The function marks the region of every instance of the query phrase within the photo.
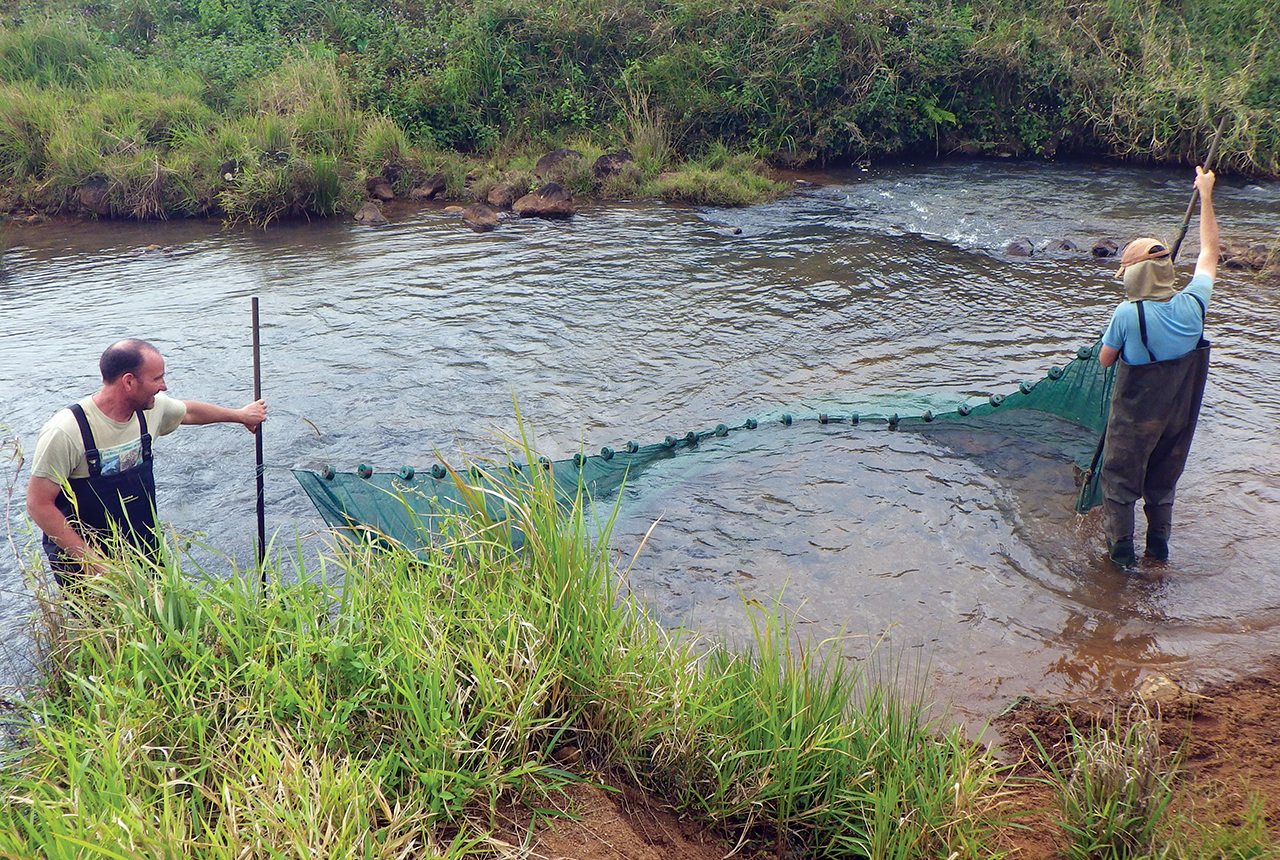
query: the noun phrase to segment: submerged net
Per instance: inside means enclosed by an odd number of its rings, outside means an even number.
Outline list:
[[[385,546],[398,545],[415,552],[428,546],[457,523],[478,516],[490,523],[512,522],[514,510],[531,489],[549,480],[557,497],[567,503],[582,494],[593,499],[604,499],[647,465],[676,456],[696,456],[696,451],[732,433],[749,432],[766,420],[792,425],[808,421],[847,425],[851,432],[901,431],[930,433],[944,443],[957,430],[973,430],[1032,441],[1074,462],[1080,472],[1076,511],[1084,513],[1102,502],[1097,472],[1115,372],[1096,361],[1101,342],[1082,348],[1064,365],[1052,367],[1039,381],[1022,383],[1015,391],[981,400],[956,403],[934,411],[929,396],[880,397],[779,415],[668,437],[648,446],[632,442],[594,454],[553,461],[543,458],[528,463],[472,464],[456,470],[438,462],[422,473],[408,466],[395,473],[379,472],[364,464],[354,472],[294,470],[295,476],[328,525],[351,539]]]

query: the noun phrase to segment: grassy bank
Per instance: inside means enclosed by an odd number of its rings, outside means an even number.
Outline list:
[[[362,0],[219,2],[212,0],[114,0],[91,4],[10,1],[0,32],[0,178],[12,205],[140,218],[204,214],[260,222],[276,217],[350,213],[365,194],[368,177],[384,175],[403,192],[429,176],[444,176],[447,197],[476,197],[476,173],[500,173],[560,145],[595,152],[629,149],[635,165],[621,180],[581,175],[583,193],[734,203],[777,193],[766,182],[735,182],[767,165],[792,166],[956,153],[1046,157],[1084,155],[1181,164],[1200,158],[1218,115],[1233,117],[1223,148],[1224,168],[1264,177],[1280,177],[1280,20],[1272,0],[1217,0],[1192,7],[1141,0],[1038,0],[1024,4],[762,0],[729,6],[704,0],[640,3],[611,0],[448,0],[435,4]]]
[[[221,581],[189,581],[174,562],[153,574],[124,565],[69,605],[75,615],[49,640],[49,695],[35,704],[29,744],[10,754],[0,774],[0,853],[6,856],[222,857],[464,856],[496,853],[484,839],[500,801],[547,809],[545,797],[571,781],[610,771],[623,774],[728,835],[783,842],[814,856],[978,856],[1001,777],[991,757],[952,729],[924,724],[918,706],[849,664],[825,644],[801,649],[777,619],[762,618],[753,654],[708,650],[661,631],[632,601],[620,599],[607,549],[590,541],[581,507],[565,514],[544,487],[512,511],[524,538],[522,552],[511,551],[507,532],[478,521],[458,524],[459,538],[424,557],[361,552],[262,595],[252,574]]]
[[[275,576],[265,594],[254,571],[219,580],[182,570],[177,556],[159,569],[126,563],[47,615],[43,639],[47,689],[23,705],[30,725],[0,766],[0,856],[58,858],[513,857],[511,845],[489,839],[497,810],[513,803],[545,817],[563,786],[608,775],[643,787],[729,841],[787,856],[847,858],[988,858],[1000,855],[1001,800],[1010,787],[1009,772],[952,726],[925,720],[919,694],[840,655],[839,641],[801,643],[780,617],[758,613],[753,649],[737,654],[662,631],[621,591],[606,543],[593,543],[581,500],[566,510],[543,484],[508,507],[524,548],[513,552],[506,529],[481,518],[461,521],[427,558],[356,550],[287,584]],[[1073,733],[1065,763],[1049,767],[1063,800],[1059,820],[1076,839],[1078,857],[1264,857],[1268,846],[1256,815],[1243,825],[1164,824],[1172,767],[1152,750],[1149,720],[1134,730]]]

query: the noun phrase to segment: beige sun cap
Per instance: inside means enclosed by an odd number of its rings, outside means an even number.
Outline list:
[[[1174,288],[1175,276],[1169,250],[1161,240],[1147,237],[1133,240],[1124,249],[1119,274],[1124,283],[1125,298],[1129,301],[1165,301],[1173,297],[1178,291]]]
[[[1144,261],[1166,257],[1171,253],[1164,242],[1158,239],[1147,237],[1135,239],[1127,244],[1123,252],[1119,274],[1123,275],[1128,267]]]

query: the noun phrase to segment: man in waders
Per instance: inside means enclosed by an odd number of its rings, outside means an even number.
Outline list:
[[[267,415],[262,399],[235,410],[196,401],[183,401],[165,396],[165,362],[154,346],[132,338],[112,345],[103,353],[99,365],[103,382],[100,391],[57,413],[39,432],[27,494],[27,513],[44,534],[44,547],[57,583],[64,588],[85,577],[101,574],[115,534],[146,556],[155,557],[159,547],[155,515],[155,488],[151,448],[153,437],[166,435],[184,424],[240,423],[254,433]]]
[[[1100,362],[1108,368],[1119,359],[1107,428],[1101,476],[1109,554],[1111,561],[1126,568],[1136,564],[1134,503],[1141,497],[1147,522],[1145,555],[1160,561],[1168,558],[1176,484],[1186,463],[1206,383],[1210,349],[1204,334],[1204,320],[1219,259],[1219,233],[1212,202],[1215,173],[1197,167],[1195,185],[1200,200],[1200,250],[1193,279],[1182,291],[1174,289],[1175,276],[1169,248],[1156,238],[1138,238],[1125,247],[1120,270],[1126,299],[1117,307],[1103,336]]]

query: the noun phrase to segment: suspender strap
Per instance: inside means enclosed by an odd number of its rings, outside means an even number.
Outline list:
[[[85,455],[90,477],[97,477],[101,472],[101,459],[83,407],[78,402],[69,407],[79,426],[85,450]]]
[[[1144,308],[1145,302],[1140,300],[1137,304],[1137,311],[1139,320],[1140,334],[1142,343],[1151,362],[1155,362],[1156,360],[1149,346],[1148,339]]]
[[[139,423],[141,455],[144,461],[148,461],[152,459],[152,451],[151,446],[152,440],[148,432],[147,423],[142,409],[136,412]]]

